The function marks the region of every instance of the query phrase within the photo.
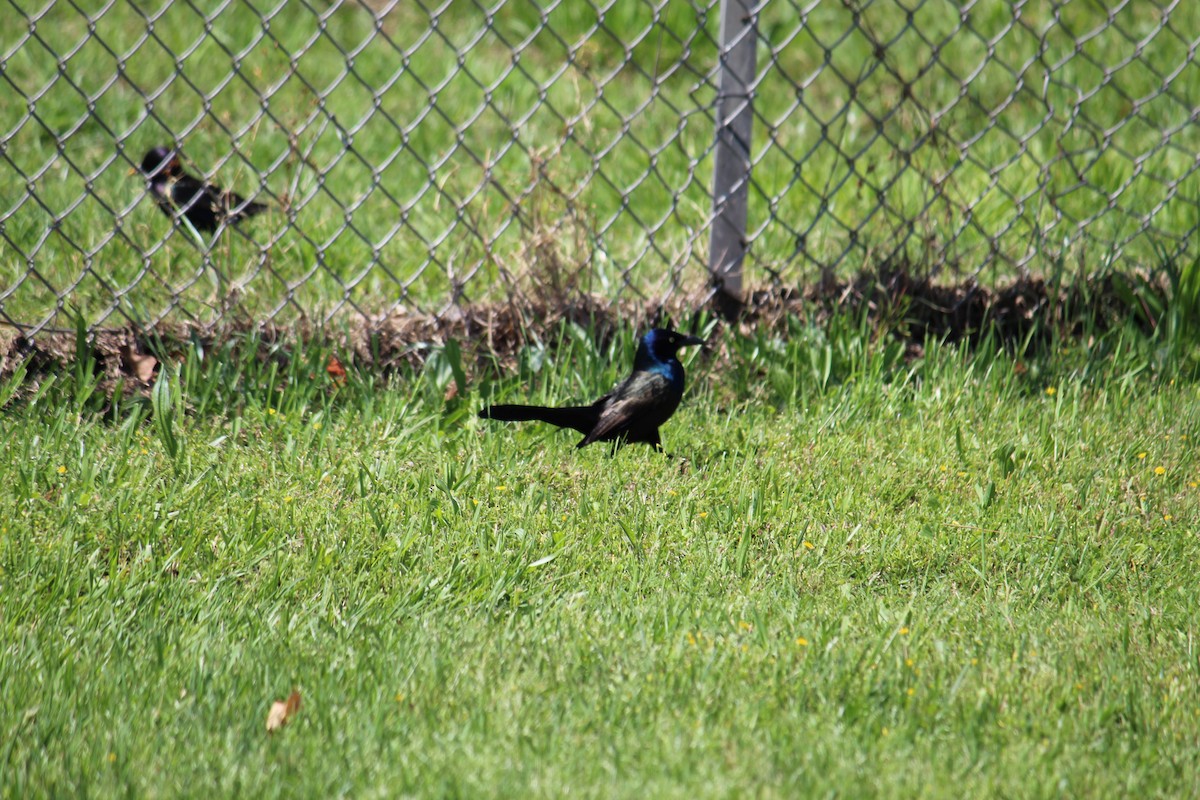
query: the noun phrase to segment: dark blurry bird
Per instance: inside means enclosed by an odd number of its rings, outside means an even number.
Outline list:
[[[245,200],[242,196],[191,176],[184,171],[177,153],[165,147],[155,147],[144,156],[139,169],[148,182],[150,191],[158,206],[171,218],[181,214],[199,231],[213,232],[223,223],[234,223],[267,210],[268,206],[262,203]]]
[[[585,436],[576,446],[583,447],[596,441],[609,441],[618,445],[642,442],[661,450],[659,427],[670,418],[680,403],[684,389],[685,373],[676,353],[681,347],[704,344],[704,340],[665,329],[654,329],[643,335],[636,353],[632,373],[612,391],[590,405],[558,408],[522,405],[493,405],[480,411],[481,418],[505,421],[542,421],[578,431]]]

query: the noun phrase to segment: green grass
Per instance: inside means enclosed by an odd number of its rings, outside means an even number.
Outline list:
[[[482,397],[586,398],[622,372],[630,334],[598,349],[585,334],[568,334],[557,349],[524,351],[517,375],[472,378],[455,400],[443,400],[458,359],[450,352],[386,387],[353,369],[345,387],[330,387],[319,348],[264,367],[233,346],[183,363],[181,378],[155,397],[156,417],[139,401],[102,408],[86,367],[12,406],[0,419],[0,788],[4,796],[816,796],[1194,796],[1200,696],[1196,656],[1200,406],[1196,383],[1152,371],[1152,348],[1122,334],[1021,362],[985,345],[975,356],[931,343],[915,363],[838,330],[793,329],[789,339],[723,337],[724,366],[692,360],[690,391],[663,436],[675,460],[630,447],[615,456],[536,426],[487,425],[473,416]],[[304,707],[283,731],[266,734],[267,709],[296,687]]]
[[[487,27],[478,3],[398,3],[376,22],[372,4],[123,2],[6,0],[8,24],[0,32],[6,90],[0,97],[5,166],[16,179],[0,182],[0,311],[19,323],[48,321],[71,303],[93,323],[152,322],[174,305],[176,318],[213,319],[235,298],[246,315],[322,318],[357,307],[373,314],[398,303],[428,309],[507,296],[510,281],[530,292],[553,265],[575,277],[577,289],[615,296],[629,283],[644,297],[704,287],[715,88],[705,78],[716,59],[717,13],[689,2],[613,4],[601,17],[591,3],[561,3],[546,11],[526,0],[501,3]],[[1200,6],[1177,3],[1167,18],[1153,3],[1127,3],[1110,13],[1098,3],[1007,2],[975,2],[964,18],[960,3],[929,0],[912,12],[896,2],[812,4],[801,16],[793,4],[768,4],[762,14],[751,227],[757,232],[746,283],[806,281],[823,264],[851,272],[901,250],[915,265],[1001,279],[1018,264],[1036,273],[1156,263],[1155,246],[1171,252],[1195,226],[1200,134],[1190,120],[1200,72],[1189,48]],[[149,147],[177,138],[196,168],[241,191],[285,199],[292,218],[280,211],[221,238],[206,259],[151,204],[127,170]]]

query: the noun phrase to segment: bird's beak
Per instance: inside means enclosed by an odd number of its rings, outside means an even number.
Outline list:
[[[681,346],[691,346],[695,345],[697,346],[705,344],[705,340],[696,336],[685,336]]]

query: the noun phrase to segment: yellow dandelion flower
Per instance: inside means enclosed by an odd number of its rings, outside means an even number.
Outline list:
[[[797,637],[795,640],[796,645],[802,647],[806,647],[809,645],[809,641],[804,637]]]
[[[286,504],[291,503],[293,499],[292,496],[288,495],[283,498],[283,502]]]
[[[148,455],[149,451],[145,448],[143,446],[140,451],[141,455]]]
[[[320,430],[322,427],[322,423],[318,422],[314,422],[311,427],[315,430]]]
[[[67,471],[67,467],[66,469],[65,465],[60,465],[57,469],[58,474],[65,474]]]
[[[500,484],[495,487],[496,491],[501,492],[503,492],[507,490],[507,486],[503,484]]]
[[[978,663],[978,659],[976,658],[972,658],[970,662],[972,666],[977,665]]]
[[[949,468],[945,465],[943,465],[939,468],[942,472],[946,472],[948,469]]]
[[[1173,515],[1169,514],[1164,514],[1164,518],[1163,516],[1164,521],[1169,522],[1173,519]]]
[[[1195,481],[1191,481],[1188,485],[1192,488],[1197,488],[1200,484],[1200,483],[1199,483]]]
[[[272,415],[270,416],[276,415],[277,411],[273,408],[268,408],[268,415]]]
[[[708,516],[708,512],[704,511],[698,513],[699,518],[703,519],[707,517]]]
[[[472,502],[474,506],[478,506],[481,502],[476,498],[472,498]]]
[[[405,694],[403,692],[399,692],[395,694],[395,702],[403,702],[405,698]]]
[[[115,763],[117,759],[117,755],[113,752],[107,753],[107,760],[111,763]]]
[[[1137,458],[1140,460],[1144,460],[1147,456],[1147,452],[1143,451],[1137,454]]]
[[[1057,391],[1056,387],[1051,386],[1046,388],[1045,393],[1049,396],[1054,396]]]
[[[883,727],[882,730],[882,736],[887,737],[889,734],[889,730],[887,727]]]
[[[811,550],[815,548],[815,545],[808,540],[803,541],[803,545],[806,549]]]
[[[744,631],[751,631],[753,628],[753,624],[743,620],[738,622],[738,628]]]
[[[911,668],[914,664],[914,662],[912,658],[908,658],[904,661],[906,666]]]
[[[1158,466],[1154,468],[1154,473],[1161,476],[1161,475],[1165,474],[1166,470],[1164,466]]]
[[[693,633],[689,632],[687,635],[687,640],[689,645],[696,646],[698,642],[696,637]]]
[[[899,631],[899,634],[903,636],[903,635],[907,635],[910,633],[910,629],[907,627],[901,627]]]
[[[907,689],[907,695],[911,697],[915,694],[915,690],[912,686]]]

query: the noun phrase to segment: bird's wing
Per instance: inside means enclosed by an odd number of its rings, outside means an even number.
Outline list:
[[[660,374],[652,372],[636,372],[605,398],[606,402],[595,427],[586,435],[585,444],[619,435],[628,429],[633,423],[655,415],[656,411],[673,392],[669,380]]]
[[[171,198],[175,205],[184,211],[213,205],[214,197],[210,185],[202,182],[190,176],[186,175],[173,181],[170,192]]]

